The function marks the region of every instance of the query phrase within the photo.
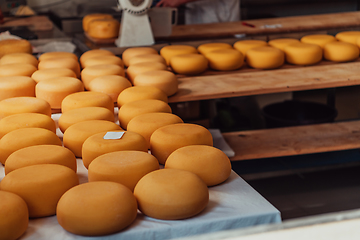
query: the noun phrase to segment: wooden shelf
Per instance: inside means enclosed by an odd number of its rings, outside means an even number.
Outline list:
[[[222,134],[225,140],[235,152],[235,156],[229,159],[233,161],[248,160],[253,159],[277,157],[325,152],[355,149],[360,148],[360,121],[345,122],[318,124],[303,126],[279,128],[259,130],[224,133]]]

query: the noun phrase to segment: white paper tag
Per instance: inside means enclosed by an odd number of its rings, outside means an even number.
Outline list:
[[[126,132],[108,132],[104,135],[103,139],[108,140],[112,140],[121,139],[125,133]]]

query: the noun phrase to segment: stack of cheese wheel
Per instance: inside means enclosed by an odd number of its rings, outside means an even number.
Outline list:
[[[127,88],[120,93],[117,100],[117,104],[119,108],[120,109],[124,104],[135,101],[139,100],[150,99],[155,99],[160,100],[167,103],[168,102],[168,98],[166,94],[158,88],[151,86],[135,86]]]
[[[268,40],[268,45],[272,46],[273,47],[277,48],[283,51],[284,51],[285,47],[286,47],[291,44],[298,43],[300,42],[300,40],[293,38],[280,38],[278,39],[273,39],[269,41]]]
[[[85,35],[97,39],[109,39],[118,37],[120,25],[119,21],[113,18],[112,15],[108,14],[98,13],[92,13],[94,14],[89,14],[83,17],[82,24]]]
[[[246,59],[246,52],[250,49],[258,47],[266,46],[269,44],[265,41],[261,40],[242,40],[235,42],[233,45],[233,47],[242,53],[245,57]]]
[[[32,54],[32,47],[29,41],[28,41],[24,39],[6,39],[1,41],[0,42],[0,58],[7,54],[14,53],[27,53]]]
[[[31,77],[37,70],[37,69],[33,64],[27,63],[10,63],[12,64],[0,65],[0,77],[11,76],[26,76]]]
[[[319,45],[322,49],[328,43],[332,42],[337,41],[335,37],[331,35],[323,34],[315,34],[311,35],[308,35],[304,36],[299,40],[304,43],[309,43]]]
[[[29,53],[9,53],[11,54],[7,54],[0,58],[0,65],[10,64],[17,63],[26,63],[31,64],[35,67],[37,68],[38,66],[38,60],[36,57]]]

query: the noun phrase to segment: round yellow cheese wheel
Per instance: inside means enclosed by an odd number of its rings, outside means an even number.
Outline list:
[[[137,55],[133,57],[129,60],[129,66],[131,66],[131,65],[143,62],[159,62],[165,65],[166,65],[166,61],[165,60],[161,55],[155,54],[140,54],[142,55]]]
[[[161,112],[156,112],[154,113],[147,113],[139,115],[135,117],[130,120],[127,126],[127,130],[129,131],[138,133],[144,137],[148,144],[148,148],[150,148],[150,138],[153,132],[157,129],[163,126],[179,123],[183,123],[183,120],[181,118],[174,114]]]
[[[300,40],[292,38],[280,38],[278,39],[274,39],[269,41],[268,44],[273,47],[280,49],[280,50],[284,51],[285,47],[286,47],[291,44],[298,43],[300,42]]]
[[[188,54],[197,54],[198,52],[196,48],[192,46],[186,45],[167,45],[169,46],[164,46],[164,47],[160,49],[160,54],[166,61],[167,65],[170,65],[170,61],[172,57],[179,55]]]
[[[63,134],[67,128],[72,125],[79,122],[89,120],[106,120],[112,122],[114,122],[115,117],[114,116],[114,112],[109,110],[109,109],[102,107],[84,107],[82,108],[78,108],[70,110],[67,111],[61,114],[58,121],[59,128]]]
[[[95,65],[89,66],[85,68],[81,71],[81,79],[83,82],[86,89],[88,89],[90,83],[93,79],[101,76],[110,75],[116,75],[120,76],[125,77],[125,70],[121,67],[119,65],[111,64],[104,64],[100,65]]]
[[[96,182],[89,182],[74,187],[66,192],[59,201],[56,211],[57,220],[62,227],[67,231],[77,235],[92,236],[99,236],[106,235],[118,232],[126,228],[136,219],[137,213],[137,204],[136,199],[130,190],[126,187],[118,183],[107,181],[98,181]]]
[[[198,52],[204,55],[205,55],[210,52],[216,50],[227,49],[231,49],[233,48],[230,44],[226,43],[219,42],[215,43],[206,43],[202,44],[197,47]]]
[[[140,179],[148,173],[159,169],[159,164],[156,158],[150,154],[146,152],[140,151],[136,151],[125,150],[121,151],[118,151],[106,153],[99,156],[93,160],[89,166],[88,173],[89,182],[98,181],[110,181],[119,183],[127,187],[132,191],[134,190],[135,186]]]
[[[153,54],[158,55],[158,54],[157,50],[151,47],[130,47],[132,48],[127,48],[122,54],[122,58],[125,66],[129,66],[130,59],[136,56],[146,54]]]
[[[313,44],[301,43],[289,44],[284,50],[285,54],[285,58],[287,62],[292,64],[299,65],[312,65],[317,63],[321,61],[323,57],[323,51],[321,47],[317,45]]]
[[[71,58],[65,57],[61,58],[53,58],[45,59],[39,62],[38,67],[39,70],[51,68],[51,69],[56,68],[66,68],[71,70],[75,73],[77,78],[81,77],[80,76],[80,65],[78,61]]]
[[[98,55],[100,56],[96,56],[86,59],[86,61],[84,61],[84,65],[83,68],[87,68],[86,67],[95,65],[112,64],[118,65],[123,68],[124,68],[124,64],[121,58],[114,55]]]
[[[158,62],[141,62],[129,66],[126,73],[129,80],[133,83],[134,80],[136,76],[140,74],[148,71],[159,70],[167,70],[167,66],[165,64]]]
[[[47,129],[41,128],[32,127],[30,128],[22,128],[16,129],[4,135],[0,140],[0,162],[4,165],[9,155],[18,150],[29,146],[40,145],[57,145],[62,146],[62,143],[59,137],[53,132]]]
[[[25,76],[10,76],[8,77],[0,77],[0,100],[13,97],[20,97],[22,96],[35,97],[35,87],[36,83],[32,78]]]
[[[85,52],[81,55],[79,61],[80,59],[80,64],[83,69],[85,65],[86,60],[94,57],[106,56],[104,55],[110,56],[114,56],[116,55],[112,52],[108,50],[104,49],[93,49]]]
[[[39,62],[45,60],[49,59],[66,58],[71,58],[76,61],[78,61],[79,60],[77,55],[73,53],[69,52],[59,51],[54,51],[52,52],[48,52],[44,53],[39,56]]]
[[[43,69],[35,71],[31,76],[32,79],[37,83],[44,80],[56,78],[61,77],[71,77],[76,78],[76,76],[75,72],[67,68],[46,68],[48,69]]]
[[[235,42],[233,45],[233,47],[239,51],[245,56],[246,56],[247,49],[248,50],[257,47],[267,46],[269,44],[265,41],[261,40],[242,40]]]
[[[125,89],[120,93],[117,100],[117,104],[119,108],[125,104],[131,102],[139,100],[148,99],[157,99],[163,101],[167,103],[168,102],[168,98],[166,94],[158,88],[153,86],[134,86]]]
[[[27,63],[11,63],[13,64],[0,65],[0,77],[13,76],[27,76],[29,77],[33,75],[33,73],[37,71],[37,69],[34,65]]]
[[[163,101],[155,99],[145,99],[143,100],[139,100],[131,102],[125,104],[119,109],[118,116],[120,124],[120,125],[123,129],[127,129],[127,126],[130,120],[136,116],[146,113],[155,112],[163,112],[170,113],[172,112],[171,108],[168,104]]]
[[[46,101],[45,100],[34,97],[14,97],[12,98],[8,98],[0,101],[0,119],[13,114],[31,112],[44,114],[48,116],[51,116],[51,109],[50,104]]]
[[[125,132],[119,140],[118,138],[112,139],[103,139],[108,132],[103,132],[95,134],[87,138],[83,144],[82,149],[82,160],[85,167],[88,168],[90,163],[99,156],[110,152],[126,150],[131,150],[147,152],[148,150],[147,143],[143,136],[135,132],[126,131],[126,132],[120,130],[118,131],[109,131],[112,132]]]
[[[68,148],[74,153],[76,157],[82,157],[82,146],[86,139],[94,134],[106,131],[110,131],[121,130],[120,126],[112,122],[104,120],[85,120],[87,121],[82,121],[74,124],[68,127],[64,133],[63,138],[63,145]],[[1,138],[0,143],[1,145]]]
[[[229,159],[226,154],[217,148],[211,146],[203,145],[190,145],[178,149],[171,153],[167,159],[165,164],[165,168],[186,170],[194,173],[200,177],[208,186],[212,186],[217,185],[227,180],[231,173],[231,163]]]
[[[340,32],[335,35],[335,38],[340,41],[345,42],[351,43],[356,45],[357,40],[360,36],[360,31],[342,31],[344,32]]]
[[[281,67],[284,64],[285,56],[284,52],[279,49],[269,46],[265,46],[263,47],[259,47],[250,49],[247,51],[246,60],[248,65],[253,68],[262,69],[272,69]]]
[[[50,216],[56,214],[56,206],[61,196],[69,189],[79,184],[79,180],[77,175],[71,168],[56,164],[38,164],[19,168],[7,174],[0,183],[0,187],[2,190],[11,192],[16,194],[23,198],[28,207],[29,213],[29,217],[33,218]]]
[[[61,109],[61,104],[64,98],[69,95],[73,93],[84,91],[84,87],[82,82],[79,79],[70,77],[59,77],[57,78],[49,79],[41,81],[36,85],[35,89],[35,93],[37,98],[42,99],[48,102],[52,109]]]
[[[169,71],[163,70],[153,70],[155,71],[151,71],[145,72],[140,74],[135,77],[133,82],[134,86],[152,86],[158,88],[162,91],[168,96],[174,95],[178,90],[178,80],[175,74]]]
[[[359,48],[358,46],[351,43],[345,42],[338,41],[334,42],[331,42],[325,45],[323,49],[324,51],[324,58],[331,61],[338,62],[345,62],[352,61],[358,58],[359,56]]]
[[[17,169],[28,166],[39,164],[57,164],[65,166],[71,169],[75,172],[77,171],[77,164],[75,155],[68,149],[62,146],[54,145],[36,145],[22,148],[14,152],[7,158],[5,166],[5,175]]]
[[[323,34],[312,34],[314,35],[309,35],[303,36],[300,40],[301,42],[306,43],[319,45],[322,49],[323,48],[325,44],[332,42],[337,41],[335,37],[331,35]]]
[[[26,53],[10,53],[12,54],[7,54],[3,56],[0,60],[0,65],[10,64],[17,63],[27,63],[33,65],[34,67],[38,67],[38,59],[34,56],[32,54]]]
[[[29,41],[28,41],[24,39],[6,39],[0,41],[0,58],[3,56],[7,54],[14,53],[27,53],[32,54],[32,47]]]
[[[95,78],[90,82],[88,86],[88,90],[96,92],[100,92],[108,94],[111,98],[114,103],[116,103],[119,95],[123,90],[132,86],[130,82],[124,77],[116,75],[103,75],[105,76],[100,76]]]
[[[87,24],[88,28],[87,32],[88,36],[98,39],[106,39],[117,38],[119,34],[120,24],[118,20],[114,19],[96,19],[91,21]]]
[[[88,107],[103,107],[113,112],[114,110],[114,104],[110,96],[104,93],[89,91],[85,91],[81,92],[73,93],[65,97],[62,102],[61,107],[62,112],[64,113],[70,110],[79,108]]]
[[[216,50],[206,53],[205,56],[209,62],[209,67],[214,70],[225,71],[230,71],[238,69],[244,64],[244,55],[239,51],[235,49],[219,49],[221,50]]]
[[[205,56],[204,56],[200,54],[183,54],[181,55],[177,55],[172,57],[170,61],[170,65],[172,69],[175,73],[187,75],[196,75],[204,72],[208,67],[208,61]]]
[[[213,139],[211,134],[208,129],[196,124],[184,123],[178,123],[161,127],[154,131],[150,138],[150,148],[151,152],[158,160],[160,164],[165,164],[166,160],[170,154],[178,148],[190,145],[206,145],[213,146]]]
[[[83,17],[82,22],[82,27],[85,32],[87,32],[89,28],[88,27],[90,22],[97,19],[113,19],[113,16],[111,14],[99,13],[91,13],[93,14],[88,14]]]
[[[8,133],[14,130],[21,128],[25,128],[34,127],[47,129],[55,133],[56,133],[56,124],[54,120],[49,116],[43,114],[37,113],[17,113],[19,114],[15,114],[7,116],[1,119],[0,120],[0,138],[1,138]]]
[[[6,191],[0,191],[0,230],[1,234],[0,236],[0,240],[15,240],[20,238],[24,234],[28,227],[29,217],[28,208],[25,201],[21,197],[16,194]]]
[[[160,169],[149,173],[139,180],[134,190],[134,194],[138,202],[139,210],[144,214],[150,217],[167,220],[178,220],[192,217],[198,214],[206,208],[209,200],[209,192],[205,183],[195,174],[191,172],[177,169]]]

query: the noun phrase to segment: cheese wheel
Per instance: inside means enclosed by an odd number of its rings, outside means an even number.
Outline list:
[[[153,54],[158,55],[158,54],[157,50],[151,47],[134,47],[130,48],[127,48],[122,54],[122,58],[125,66],[129,66],[130,59],[136,56],[146,54]]]
[[[100,92],[108,94],[111,98],[114,103],[118,102],[117,101],[118,96],[123,90],[132,86],[130,82],[124,77],[116,75],[103,75],[105,76],[100,76],[95,78],[90,82],[88,86],[88,90],[96,92]]]
[[[281,67],[284,64],[285,56],[284,52],[276,48],[269,46],[265,46],[263,47],[259,47],[250,49],[247,51],[246,60],[248,65],[253,68],[262,69],[272,69]]]
[[[35,97],[35,87],[36,83],[32,78],[25,76],[11,76],[7,77],[0,77],[0,101],[7,98],[16,97],[26,96],[31,97]]]
[[[165,93],[158,88],[153,86],[134,86],[125,89],[120,93],[117,100],[117,104],[119,108],[125,104],[131,102],[139,100],[150,99],[157,99],[165,102],[166,104],[168,101],[168,99]]]
[[[356,46],[357,40],[360,36],[360,31],[342,31],[344,32],[340,32],[335,35],[335,38],[340,41],[355,44]]]
[[[102,107],[84,107],[82,108],[78,108],[70,110],[67,111],[61,114],[58,121],[59,128],[63,134],[67,128],[72,125],[79,122],[89,120],[106,120],[112,122],[114,122],[114,112],[109,110],[109,109]]]
[[[158,62],[141,62],[129,66],[127,69],[127,76],[131,83],[132,81],[132,84],[136,76],[140,74],[148,71],[159,70],[167,70],[167,66],[165,64]]]
[[[81,79],[83,82],[86,89],[88,89],[90,82],[95,78],[100,77],[98,76],[112,75],[116,75],[120,76],[125,77],[125,70],[121,67],[119,65],[111,64],[103,64],[101,65],[95,65],[89,66],[85,68],[81,71]]]
[[[0,120],[0,138],[1,138],[8,133],[14,130],[21,128],[25,128],[34,127],[47,129],[55,133],[56,133],[56,124],[54,120],[49,116],[43,114],[37,113],[20,113],[11,115],[5,117]]]
[[[48,69],[43,69],[35,71],[31,76],[32,80],[33,78],[35,82],[39,83],[39,82],[44,80],[56,78],[61,77],[71,77],[76,78],[76,76],[75,72],[67,68],[46,68]]]
[[[156,54],[142,54],[132,57],[129,61],[129,66],[133,65],[134,64],[145,62],[159,62],[163,64],[166,64],[166,62],[164,58],[160,55]]]
[[[206,207],[209,201],[209,192],[205,183],[195,174],[191,172],[177,169],[160,169],[149,173],[140,179],[134,190],[134,194],[138,202],[139,210],[146,215],[153,218],[168,220],[178,220],[192,217],[203,211]]]
[[[28,166],[39,164],[57,164],[65,166],[71,169],[76,173],[77,169],[77,164],[75,155],[68,149],[64,147],[56,145],[36,145],[22,148],[14,152],[7,158],[5,166],[5,175],[17,169]]]
[[[78,61],[73,59],[73,58],[64,57],[62,58],[53,58],[45,59],[39,62],[38,67],[39,70],[51,68],[51,69],[56,68],[66,68],[71,70],[75,73],[77,78],[81,77],[80,76],[80,65]]]
[[[14,53],[27,53],[32,54],[32,47],[29,41],[28,41],[24,39],[6,39],[0,41],[0,58],[7,54]]]
[[[317,45],[313,44],[301,43],[294,43],[296,44],[291,44],[286,47],[284,49],[286,61],[289,63],[297,65],[312,65],[317,63],[321,61],[323,56],[323,51],[321,47]]]
[[[352,61],[358,58],[359,56],[359,48],[358,46],[351,43],[338,41],[329,43],[325,45],[323,49],[324,51],[324,58],[327,60],[337,62],[345,62]]]
[[[97,65],[110,64],[114,64],[124,68],[124,64],[121,58],[114,55],[101,55],[97,56],[86,59],[86,61],[84,61],[84,65],[83,68],[85,68],[89,66]]]
[[[217,43],[206,43],[202,44],[197,47],[198,52],[204,55],[215,50],[227,49],[231,49],[233,48],[230,44],[226,43],[223,43],[219,42]]]
[[[88,14],[83,17],[82,22],[82,27],[85,32],[87,32],[89,29],[89,23],[94,20],[99,19],[113,19],[113,16],[111,14],[97,13],[91,13],[93,14]]]
[[[61,107],[62,112],[64,113],[70,110],[79,108],[88,107],[103,107],[113,112],[114,110],[114,105],[112,100],[110,96],[104,93],[89,91],[83,91],[85,92],[81,92],[73,93],[65,97],[62,102]]]
[[[169,46],[165,46],[160,50],[160,54],[166,61],[167,65],[170,65],[170,61],[172,57],[179,55],[188,54],[197,54],[198,52],[196,48],[192,46],[186,45],[167,45]]]
[[[0,240],[15,240],[19,238],[24,234],[28,227],[29,220],[29,216],[28,209],[26,203],[22,198],[15,194],[10,192],[4,191],[0,191],[0,230],[1,234],[0,236]]]
[[[269,44],[265,41],[261,40],[242,40],[235,42],[232,46],[243,54],[243,56],[247,56],[246,55],[247,50],[257,47],[267,46]]]
[[[79,79],[70,77],[59,77],[57,78],[49,79],[41,81],[36,85],[35,89],[36,97],[43,100],[47,101],[50,105],[52,109],[61,109],[61,104],[64,98],[69,95],[73,93],[84,91],[84,87],[82,82]]]
[[[0,162],[4,165],[9,155],[18,150],[29,146],[40,145],[57,145],[62,146],[62,143],[59,137],[53,132],[47,129],[41,128],[32,127],[30,128],[22,128],[16,129],[4,135],[0,140]]]
[[[34,65],[27,63],[11,63],[13,64],[0,65],[0,77],[13,76],[28,76],[28,77],[32,76],[33,73],[37,71],[37,69]]]
[[[177,55],[172,57],[170,61],[170,65],[172,69],[175,73],[186,75],[196,75],[204,72],[208,67],[208,61],[205,56],[204,56],[200,54],[184,54],[182,55]]]
[[[212,186],[217,185],[227,180],[231,173],[231,163],[229,159],[225,153],[219,149],[211,146],[203,145],[190,145],[178,149],[171,153],[167,159],[165,164],[165,168],[186,170],[194,173],[200,177],[206,184],[208,186]]]
[[[97,133],[107,131],[121,130],[120,126],[112,122],[104,120],[87,120],[80,122],[76,123],[68,127],[64,133],[63,138],[63,145],[68,148],[74,153],[76,157],[82,157],[82,146],[86,139],[91,136]],[[1,139],[0,142],[1,144]]]
[[[94,49],[84,52],[80,57],[80,64],[83,69],[85,65],[84,65],[88,58],[89,59],[94,57],[107,56],[114,56],[116,55],[112,52],[108,50],[104,49]]]
[[[285,47],[286,47],[291,44],[298,43],[300,42],[300,40],[292,38],[281,38],[279,39],[274,39],[269,41],[268,44],[273,47],[277,48],[283,51],[284,51]]]
[[[126,150],[131,150],[142,151],[147,153],[148,149],[146,140],[139,134],[134,132],[126,131],[120,139],[104,139],[105,135],[108,132],[103,132],[95,134],[87,138],[84,142],[82,148],[82,160],[85,167],[88,168],[90,163],[96,158],[101,155],[111,152]],[[113,132],[125,132],[123,131],[110,131]]]
[[[117,38],[119,34],[120,24],[118,20],[114,19],[96,19],[89,22],[87,32],[88,36],[98,39],[106,39]]]
[[[44,114],[48,116],[51,116],[51,109],[50,104],[46,101],[45,100],[33,97],[15,97],[6,99],[0,101],[0,119],[1,119],[7,116],[19,113],[27,113],[31,112]]]
[[[130,120],[127,126],[127,130],[129,131],[138,133],[144,137],[147,142],[148,146],[149,149],[150,147],[150,138],[153,132],[159,128],[167,125],[179,123],[183,123],[183,120],[175,114],[159,112],[154,112],[156,113],[147,113],[139,115],[135,117]]]
[[[157,88],[164,92],[167,96],[170,96],[175,94],[178,90],[178,80],[175,74],[169,71],[161,70],[153,70],[155,71],[151,71],[145,72],[140,74],[135,77],[133,82],[134,86],[152,86]]]
[[[77,235],[96,236],[106,235],[118,232],[127,227],[136,219],[137,213],[137,203],[135,198],[131,191],[126,187],[118,183],[106,181],[98,181],[96,182],[90,182],[79,185],[69,190],[63,195],[59,201],[56,212],[57,220],[62,227],[67,231]]]
[[[209,62],[209,67],[214,70],[225,71],[230,71],[238,69],[244,64],[244,55],[239,51],[235,49],[219,49],[221,50],[216,50],[206,53],[205,56]]]
[[[79,184],[79,180],[77,175],[71,168],[56,164],[38,164],[19,168],[7,174],[0,183],[0,187],[2,190],[11,192],[16,194],[23,198],[28,207],[29,213],[29,217],[33,218],[50,216],[56,214],[56,206],[61,196],[69,189]]]
[[[160,164],[165,164],[166,160],[170,154],[178,148],[190,145],[206,145],[213,146],[213,139],[211,133],[205,128],[201,126],[196,124],[184,123],[178,123],[161,127],[154,131],[150,138],[150,146],[151,154],[155,156],[158,160]]]
[[[119,109],[118,116],[120,124],[120,125],[123,129],[127,129],[127,126],[130,120],[136,116],[146,113],[156,112],[160,112],[171,113],[171,107],[166,103],[160,100],[154,99],[145,99],[143,100],[139,100],[131,102],[125,104]]]
[[[110,181],[119,183],[127,187],[132,191],[134,190],[135,186],[140,179],[147,174],[151,172],[159,169],[159,164],[156,158],[150,154],[146,152],[141,151],[121,150],[123,151],[116,151],[103,154],[97,157],[93,160],[89,166],[88,170],[88,174],[89,182],[100,181]]]
[[[0,60],[0,65],[10,64],[17,63],[25,63],[33,65],[35,67],[39,66],[38,65],[38,59],[34,56],[32,54],[26,53],[10,53],[12,54],[7,54],[3,56]]]
[[[54,51],[52,52],[48,52],[44,53],[39,56],[39,60],[40,62],[44,60],[50,59],[65,58],[71,58],[76,61],[78,61],[78,56],[75,54],[70,52],[58,51]]]
[[[322,48],[324,48],[324,45],[331,42],[337,41],[335,37],[331,35],[323,34],[312,34],[314,35],[309,35],[303,36],[300,40],[301,42],[306,43],[319,45]]]

